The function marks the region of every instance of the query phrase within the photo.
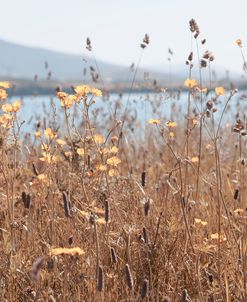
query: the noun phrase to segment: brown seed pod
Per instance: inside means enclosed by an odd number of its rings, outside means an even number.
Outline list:
[[[143,282],[143,285],[142,286],[140,295],[142,300],[146,298],[148,294],[149,290],[149,280],[145,278]]]
[[[126,263],[125,268],[126,282],[129,289],[132,290],[133,288],[133,279],[130,269],[129,264],[127,264]]]

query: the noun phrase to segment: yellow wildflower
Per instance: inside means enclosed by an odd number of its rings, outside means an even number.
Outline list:
[[[107,164],[112,166],[116,166],[121,163],[121,159],[117,158],[119,157],[114,156],[108,159],[107,160]]]
[[[157,125],[161,124],[161,121],[158,119],[149,119],[148,122],[149,124],[153,124]]]
[[[218,233],[214,233],[212,234],[211,235],[211,239],[216,240],[220,239],[221,243],[223,241],[226,241],[226,237],[224,235],[220,235],[220,237]]]
[[[5,91],[7,90],[1,89],[0,90],[0,100],[5,100],[8,96],[7,92]]]
[[[107,167],[108,166],[104,165],[101,164],[97,166],[97,170],[103,172],[103,171],[107,171]]]
[[[167,121],[166,123],[166,127],[167,126],[171,128],[172,128],[177,126],[177,123],[175,122]]]
[[[225,94],[225,91],[224,87],[220,86],[218,87],[216,87],[215,90],[216,95],[219,96]]]
[[[108,173],[110,177],[118,177],[119,175],[119,171],[115,169],[110,169]]]
[[[191,162],[196,163],[199,161],[199,157],[197,156],[195,156],[191,158]]]
[[[61,101],[65,99],[66,97],[67,99],[68,94],[64,92],[59,92],[58,91],[57,96]]]
[[[19,101],[15,101],[12,105],[13,109],[13,112],[18,112],[19,111],[21,106],[21,102]]]
[[[184,86],[188,87],[189,88],[193,88],[197,86],[198,84],[196,80],[194,79],[186,79],[184,82]]]
[[[198,218],[195,218],[195,223],[202,224],[204,226],[208,225],[207,224],[207,222],[202,220]]]
[[[93,137],[94,141],[98,144],[102,144],[105,140],[105,138],[101,135],[99,134],[95,134]]]
[[[2,106],[2,110],[7,113],[13,112],[13,106],[11,104],[7,103],[3,105]]]
[[[62,99],[61,100],[61,106],[66,108],[70,108],[77,100],[77,97],[74,95],[68,95],[68,96]]]
[[[57,137],[57,136],[56,132],[51,129],[52,128],[47,128],[45,131],[45,136],[50,139],[53,139]]]
[[[9,82],[5,81],[1,82],[3,81],[0,81],[0,87],[4,89],[6,89],[10,88],[11,84]]]
[[[91,91],[90,92],[95,96],[102,96],[102,91],[96,88],[91,88]]]
[[[56,141],[58,145],[66,145],[67,144],[64,140],[60,139],[57,139]]]
[[[72,159],[72,155],[73,155],[71,151],[67,151],[63,154],[69,159]]]
[[[77,151],[76,151],[79,156],[84,156],[84,148],[78,148]]]
[[[13,119],[13,117],[9,114],[4,114],[0,116],[0,125],[4,128],[9,128],[11,127],[11,123]]]
[[[118,154],[119,148],[118,147],[114,146],[112,148],[111,146],[110,153],[116,154],[117,152]]]
[[[41,132],[40,131],[36,131],[35,134],[36,139],[37,138],[41,138]]]
[[[88,85],[78,85],[80,86],[76,86],[74,89],[74,90],[76,93],[77,97],[81,97],[79,98],[87,96],[88,93],[90,93],[91,89]]]

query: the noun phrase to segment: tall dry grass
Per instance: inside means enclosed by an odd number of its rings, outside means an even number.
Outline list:
[[[246,187],[246,119],[242,112],[233,117],[229,111],[237,93],[235,89],[226,90],[219,86],[214,90],[210,66],[214,58],[212,53],[205,50],[205,39],[200,43],[200,30],[194,19],[190,23],[192,47],[188,59],[188,78],[185,82],[188,97],[186,113],[175,105],[172,111],[171,120],[163,119],[164,105],[157,100],[151,103],[153,118],[143,126],[131,113],[129,106],[137,68],[130,83],[130,92],[123,114],[119,116],[118,103],[108,116],[104,116],[104,127],[99,127],[103,117],[92,112],[93,105],[101,95],[100,90],[84,85],[74,87],[71,93],[57,92],[64,115],[64,130],[60,131],[55,118],[49,126],[44,120],[36,124],[36,132],[30,136],[21,137],[22,124],[19,120],[20,103],[11,104],[6,101],[9,84],[1,81],[2,114],[0,118],[0,184],[0,300],[12,302],[19,301],[164,301],[241,301],[246,302],[246,224],[247,220]],[[204,89],[202,69],[207,70],[210,80],[208,90]],[[193,79],[195,56],[199,64],[200,77],[197,81]],[[158,94],[171,96],[172,92],[165,92],[155,83],[155,89]],[[149,38],[146,34],[141,45],[142,53],[149,43]],[[77,126],[74,115],[75,110],[79,115],[81,123]],[[91,41],[87,39],[87,46],[91,52]],[[236,104],[231,109],[236,113]]]

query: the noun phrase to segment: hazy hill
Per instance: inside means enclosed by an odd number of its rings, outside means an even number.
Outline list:
[[[48,71],[52,71],[52,78],[58,80],[63,81],[68,80],[73,81],[90,80],[90,66],[96,67],[91,56],[67,54],[40,48],[29,47],[1,40],[0,41],[0,77],[32,79],[37,74],[39,78],[46,78]],[[107,63],[102,61],[98,61],[98,65],[104,79],[110,82],[123,82],[128,80],[130,68]],[[150,77],[164,80],[168,79],[167,75],[158,71],[150,72]],[[136,78],[142,81],[145,69],[140,69]],[[45,61],[48,61],[48,69],[45,71]],[[88,70],[85,77],[84,71],[85,67]]]

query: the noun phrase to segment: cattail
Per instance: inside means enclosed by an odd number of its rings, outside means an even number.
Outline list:
[[[143,238],[145,243],[148,244],[148,238],[147,231],[145,227],[143,227]]]
[[[111,258],[113,263],[116,264],[117,262],[117,256],[114,248],[112,246],[110,250],[111,250]]]
[[[62,89],[60,85],[57,85],[55,89],[55,90],[58,94],[59,91],[60,93]]]
[[[146,33],[143,39],[143,43],[147,44],[148,45],[150,41],[149,37],[150,36]]]
[[[26,197],[25,208],[29,209],[31,205],[31,198],[29,192],[27,195],[26,193]]]
[[[125,267],[126,280],[128,288],[131,290],[133,289],[133,279],[129,266],[129,264],[126,264]]]
[[[96,218],[94,213],[92,211],[89,216],[89,222],[91,225],[95,225],[96,222]]]
[[[191,19],[189,22],[191,32],[192,32],[194,33],[195,31],[194,37],[195,39],[199,36],[200,32],[199,27],[197,23],[194,19]]]
[[[213,104],[214,105],[212,100],[208,100],[206,104],[207,109],[210,110],[213,108]]]
[[[24,192],[22,192],[22,200],[25,208],[29,209],[31,205],[31,198],[29,193],[27,194]]]
[[[208,277],[210,283],[214,282],[213,281],[213,275],[211,274],[209,274]]]
[[[200,65],[202,69],[203,68],[207,67],[207,61],[203,59],[200,61]]]
[[[143,39],[143,43],[140,44],[141,48],[144,48],[142,49],[146,48],[150,41],[149,39],[149,35],[147,34],[146,33]]]
[[[214,60],[214,56],[212,52],[209,52],[208,50],[204,52],[206,53],[203,54],[203,58],[209,60],[209,61],[213,61]]]
[[[104,277],[103,270],[102,266],[99,266],[98,271],[97,286],[97,290],[101,292],[102,290],[103,292],[104,286]]]
[[[63,198],[64,208],[65,216],[67,217],[71,217],[70,205],[70,201],[69,200],[66,192],[64,190],[63,193]]]
[[[148,279],[144,279],[143,284],[141,291],[141,299],[145,299],[147,297],[149,290],[149,283]]]
[[[105,201],[105,210],[104,214],[106,223],[108,223],[110,219],[110,213],[109,202],[107,198]]]
[[[193,59],[193,52],[190,52],[189,56],[188,57],[188,61],[192,61]]]
[[[239,189],[236,189],[234,193],[234,200],[237,200],[239,195]]]
[[[143,171],[141,175],[141,181],[142,187],[145,187],[146,179],[146,171]]]
[[[35,281],[38,281],[40,272],[44,263],[44,258],[45,257],[41,256],[40,257],[36,259],[33,263],[31,272],[30,273],[31,279]]]
[[[22,200],[25,207],[26,199],[26,193],[24,192],[22,192]]]
[[[68,240],[69,245],[72,245],[73,241],[73,236],[70,236]]]
[[[150,199],[149,198],[145,198],[144,205],[144,212],[145,216],[147,216],[149,212],[150,208]]]
[[[86,42],[86,49],[89,51],[93,50],[92,49],[91,41],[89,37],[87,37]]]
[[[34,163],[32,163],[32,166],[34,174],[37,176],[39,175],[39,173]]]

